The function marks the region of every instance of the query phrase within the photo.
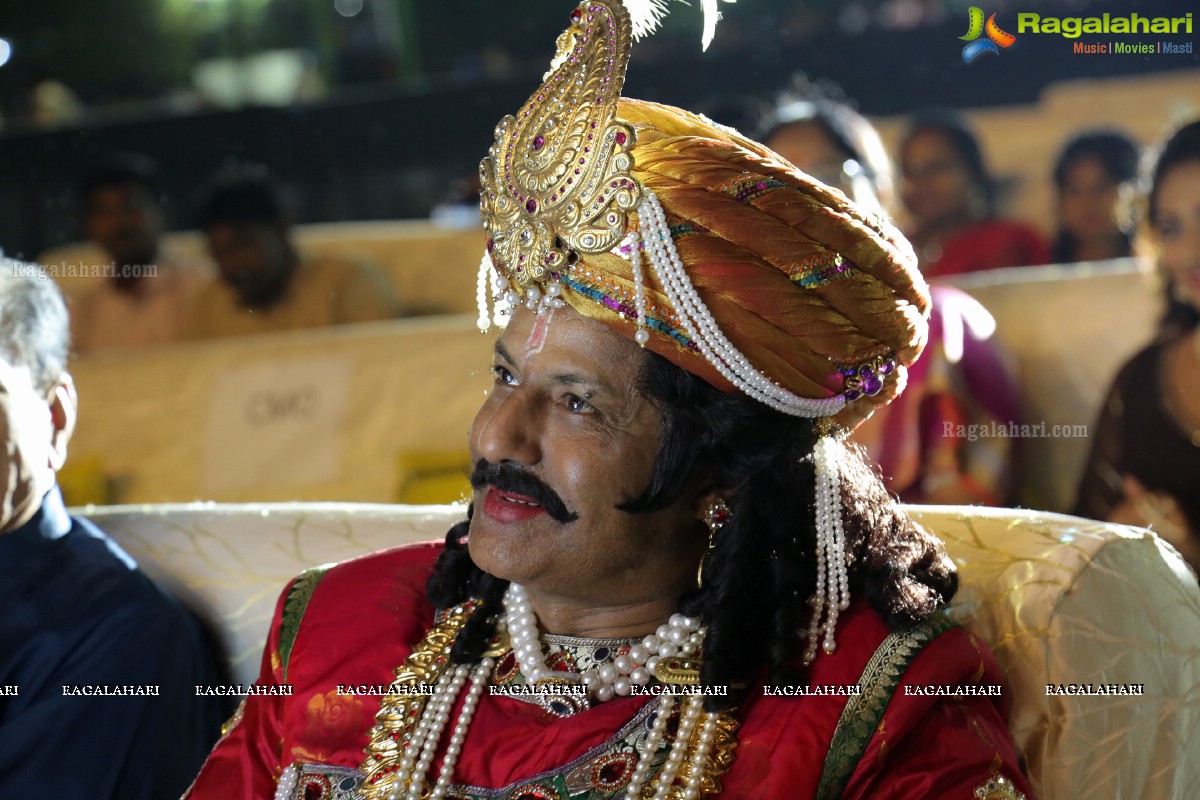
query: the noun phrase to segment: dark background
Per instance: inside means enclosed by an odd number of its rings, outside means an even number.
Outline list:
[[[0,71],[0,110],[7,123],[0,133],[0,246],[11,256],[32,258],[49,246],[79,238],[74,184],[99,154],[113,150],[137,150],[158,160],[173,227],[189,227],[194,194],[212,172],[235,161],[264,162],[284,184],[298,222],[421,217],[444,196],[454,179],[472,176],[501,116],[516,111],[543,74],[573,3],[568,0],[425,2],[374,0],[353,20],[336,14],[332,0],[56,0],[37,4],[6,0],[0,12],[0,36],[12,41],[13,57]],[[1033,103],[1048,83],[1076,78],[1100,78],[1198,66],[1200,56],[1072,56],[1070,40],[1054,36],[1019,36],[1013,48],[967,65],[961,56],[969,3],[931,3],[912,0],[855,3],[742,0],[721,7],[725,17],[709,52],[699,51],[700,9],[675,3],[664,30],[636,46],[624,94],[703,111],[723,123],[750,128],[755,109],[769,100],[798,71],[833,80],[869,115],[898,115],[934,106],[958,108]],[[191,68],[202,58],[234,58],[276,47],[304,48],[328,89],[322,98],[281,107],[212,108],[189,94]],[[999,3],[983,8],[1005,29],[1015,33],[1017,11],[1084,17],[1104,13],[1174,16],[1197,10],[1194,2],[1095,2]],[[30,85],[49,76],[72,88],[88,110],[76,124],[57,130],[36,130],[24,117]],[[384,3],[391,17],[386,26],[368,12]]]

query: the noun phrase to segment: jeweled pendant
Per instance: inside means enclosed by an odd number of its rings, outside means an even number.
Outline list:
[[[534,688],[542,690],[537,699],[538,705],[555,717],[564,718],[589,709],[590,705],[586,691],[582,685],[561,677],[554,676],[538,680]]]
[[[654,670],[654,675],[661,683],[672,685],[698,685],[700,681],[700,669],[701,663],[697,660],[681,657],[668,657],[659,659]]]

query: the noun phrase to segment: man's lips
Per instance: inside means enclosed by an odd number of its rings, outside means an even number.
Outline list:
[[[544,508],[533,499],[517,494],[502,491],[493,486],[489,486],[484,499],[483,508],[486,515],[499,522],[508,523],[525,521],[546,513]]]
[[[523,466],[505,462],[492,464],[481,458],[476,464],[470,477],[470,482],[475,491],[486,490],[482,505],[486,504],[488,497],[492,497],[492,510],[496,512],[496,519],[510,519],[514,514],[513,508],[526,509],[525,517],[543,512],[558,523],[565,524],[578,520],[578,515],[568,509],[562,500],[552,488]]]

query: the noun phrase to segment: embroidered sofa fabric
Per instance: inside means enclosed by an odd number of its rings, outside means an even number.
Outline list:
[[[1045,799],[1200,798],[1200,587],[1177,553],[1148,532],[1045,513],[953,507],[910,507],[911,514],[942,537],[961,570],[961,587],[951,612],[990,644],[1007,679],[1012,706],[1010,726],[1037,796]],[[305,569],[405,543],[440,538],[465,510],[454,506],[392,506],[313,503],[276,505],[175,505],[95,508],[82,512],[112,534],[154,578],[162,580],[218,625],[237,682],[252,684],[276,598],[286,582]]]

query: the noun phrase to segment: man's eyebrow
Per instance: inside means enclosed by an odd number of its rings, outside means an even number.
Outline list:
[[[574,372],[565,372],[551,375],[551,380],[557,384],[586,387],[586,396],[605,395],[613,394],[612,389],[605,383],[600,380],[598,376]]]
[[[597,375],[587,373],[566,371],[549,375],[551,381],[558,384],[587,387],[589,396],[600,394],[614,394],[613,389]],[[494,346],[494,352],[497,358],[511,364],[515,363],[507,349],[501,341],[497,340]]]

